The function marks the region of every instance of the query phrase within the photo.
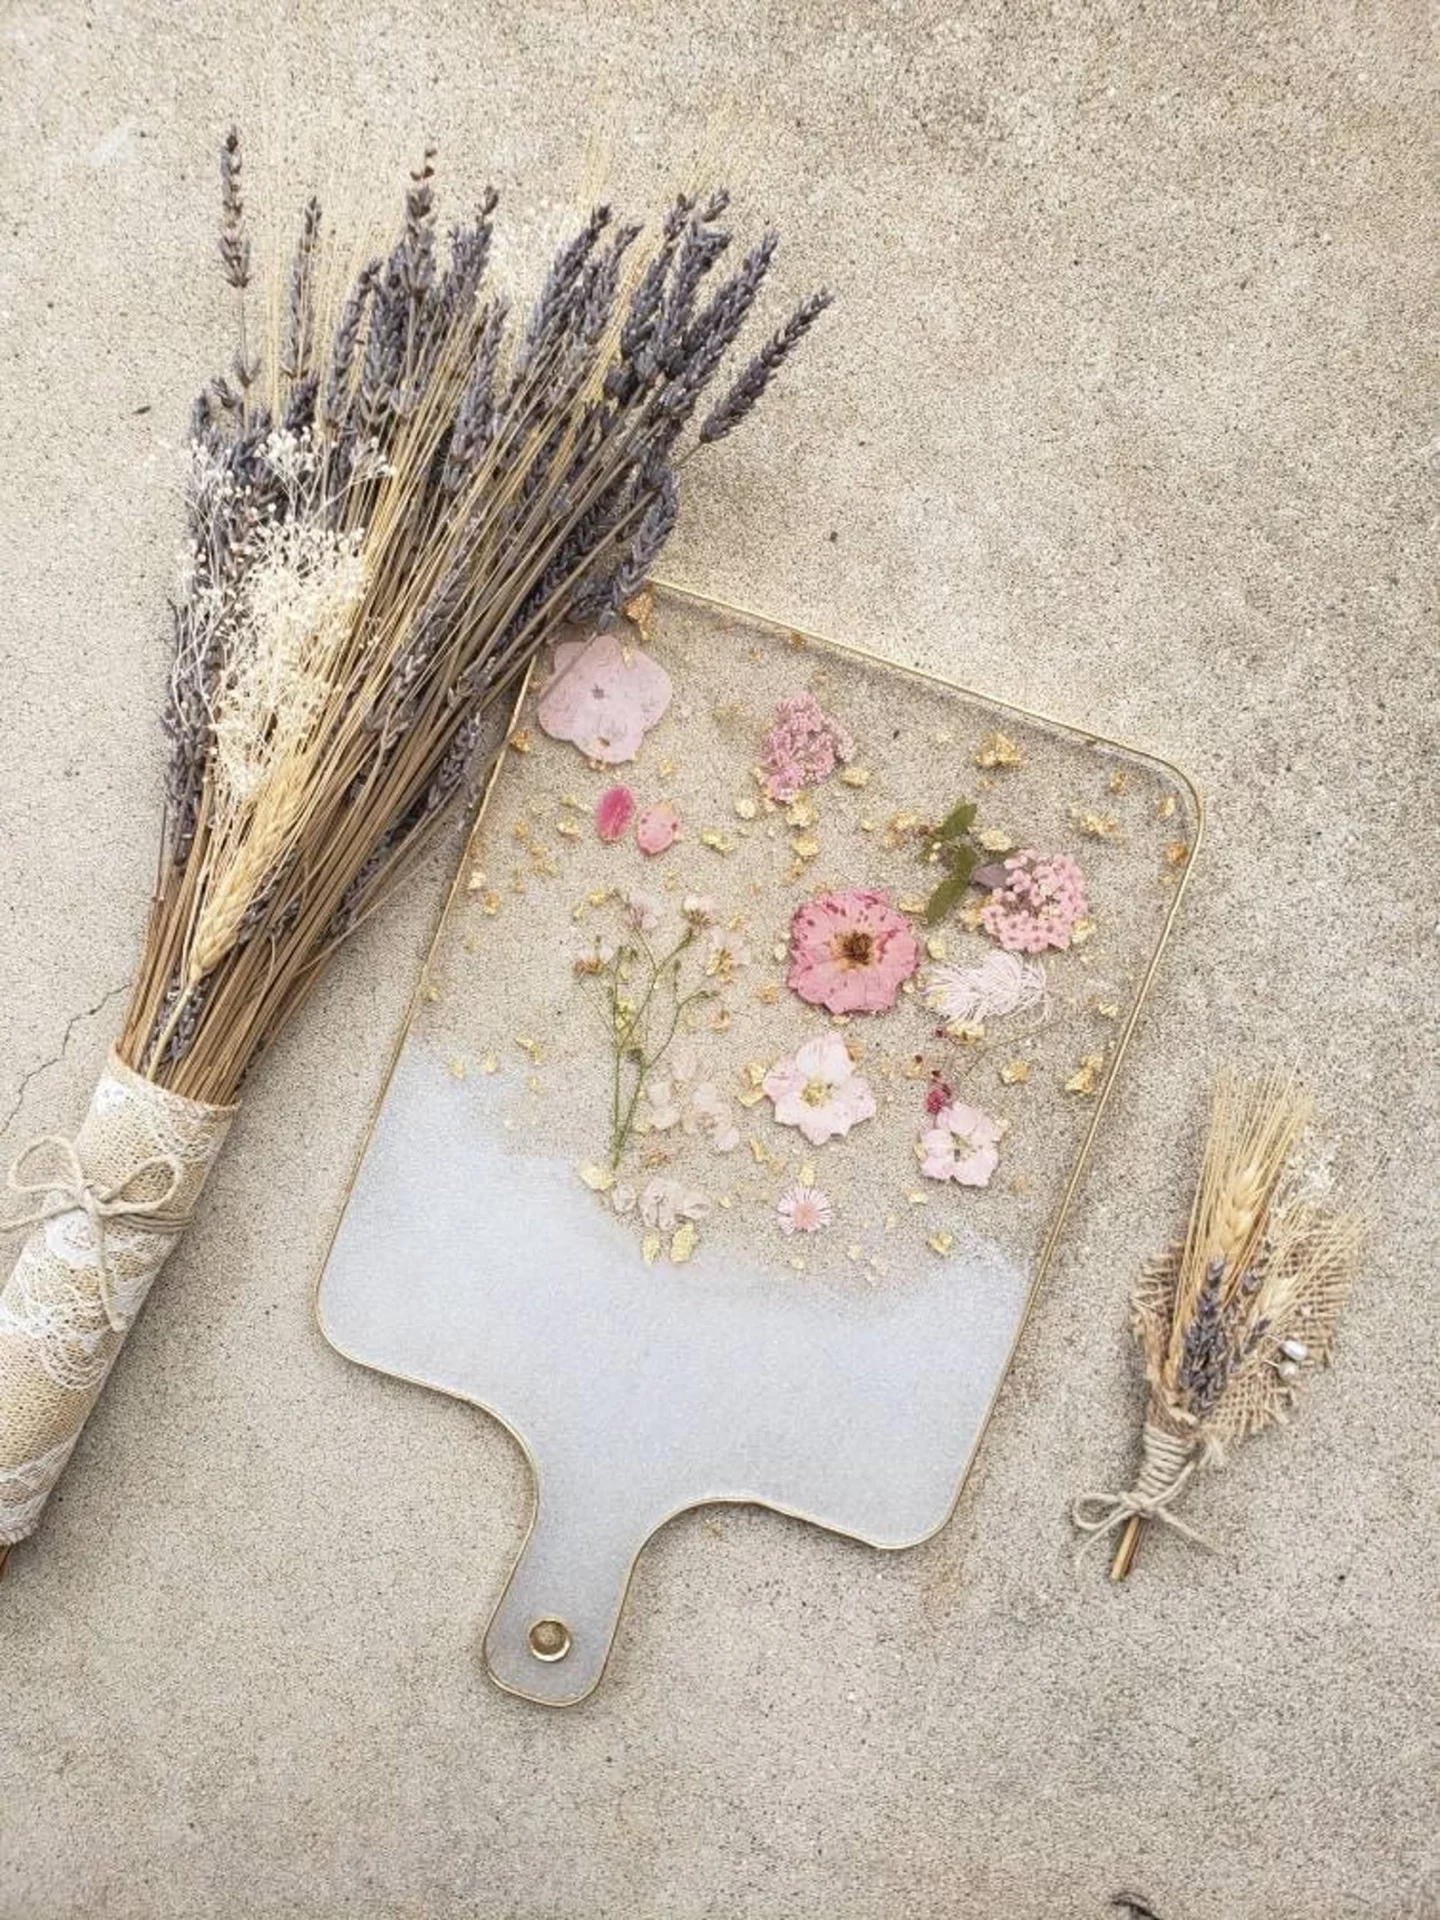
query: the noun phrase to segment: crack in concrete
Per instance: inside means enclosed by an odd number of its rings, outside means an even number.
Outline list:
[[[129,987],[129,982],[125,981],[105,992],[92,1006],[79,1010],[70,1017],[65,1027],[59,1047],[54,1053],[26,1071],[19,1080],[12,1103],[0,1122],[0,1137],[5,1133],[20,1111],[31,1083],[43,1073],[63,1060],[74,1032],[81,1022],[95,1016]]]

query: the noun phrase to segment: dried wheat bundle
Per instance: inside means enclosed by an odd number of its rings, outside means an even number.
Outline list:
[[[229,368],[201,393],[192,416],[188,567],[174,610],[176,648],[165,717],[172,750],[160,862],[144,952],[119,1047],[79,1135],[32,1142],[10,1177],[24,1204],[8,1224],[33,1228],[0,1299],[0,1547],[31,1532],[150,1283],[188,1218],[248,1071],[306,996],[336,949],[395,889],[456,801],[473,792],[497,739],[492,717],[562,622],[605,625],[641,587],[678,517],[677,473],[697,447],[720,440],[743,421],[830,299],[809,297],[714,397],[706,399],[761,290],[778,242],[769,231],[724,275],[726,194],[680,195],[650,232],[597,208],[558,254],[529,314],[516,320],[490,274],[495,193],[441,242],[429,154],[411,179],[393,245],[353,263],[310,199],[287,272],[254,287],[239,142],[232,131],[221,150],[221,265],[235,299],[237,341]]]
[[[1134,1487],[1122,1495],[1087,1496],[1075,1505],[1075,1523],[1093,1540],[1124,1527],[1111,1571],[1116,1581],[1129,1573],[1146,1520],[1158,1520],[1192,1541],[1200,1537],[1174,1514],[1173,1507],[1198,1466],[1222,1464],[1233,1444],[1272,1422],[1284,1423],[1308,1368],[1327,1362],[1361,1248],[1360,1214],[1330,1207],[1310,1153],[1311,1102],[1292,1076],[1276,1072],[1251,1081],[1231,1073],[1217,1083],[1201,1172],[1185,1241],[1147,1265],[1133,1300],[1132,1326],[1143,1354],[1150,1396],[1142,1434],[1142,1465]]]

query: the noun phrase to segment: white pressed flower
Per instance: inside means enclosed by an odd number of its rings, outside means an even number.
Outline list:
[[[1041,1004],[1046,994],[1046,978],[1043,965],[1011,952],[992,952],[985,960],[972,966],[936,965],[927,972],[924,989],[927,1006],[951,1020],[972,1023],[995,1019]]]

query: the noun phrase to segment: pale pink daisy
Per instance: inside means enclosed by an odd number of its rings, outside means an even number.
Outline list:
[[[795,1126],[812,1145],[821,1145],[833,1137],[847,1135],[853,1126],[873,1116],[878,1108],[870,1085],[857,1073],[841,1035],[829,1033],[804,1043],[795,1054],[777,1063],[764,1077],[763,1088],[774,1104],[774,1117],[779,1124]]]
[[[814,1233],[830,1226],[833,1216],[830,1200],[822,1190],[806,1186],[796,1186],[785,1193],[776,1206],[782,1231],[788,1236],[798,1233]]]

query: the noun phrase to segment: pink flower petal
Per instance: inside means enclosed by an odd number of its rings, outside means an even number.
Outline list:
[[[609,844],[617,842],[627,831],[635,812],[635,799],[630,789],[622,785],[617,785],[605,790],[596,804],[595,815],[596,828],[601,841]]]
[[[636,839],[642,853],[653,857],[666,851],[679,836],[680,824],[678,813],[669,802],[658,802],[641,809],[636,822]]]
[[[539,724],[549,737],[572,743],[590,757],[612,765],[635,758],[645,733],[664,715],[672,695],[672,682],[663,668],[638,648],[624,645],[618,634],[606,632],[587,640],[563,641],[554,652],[555,671],[541,695],[536,711]]]

